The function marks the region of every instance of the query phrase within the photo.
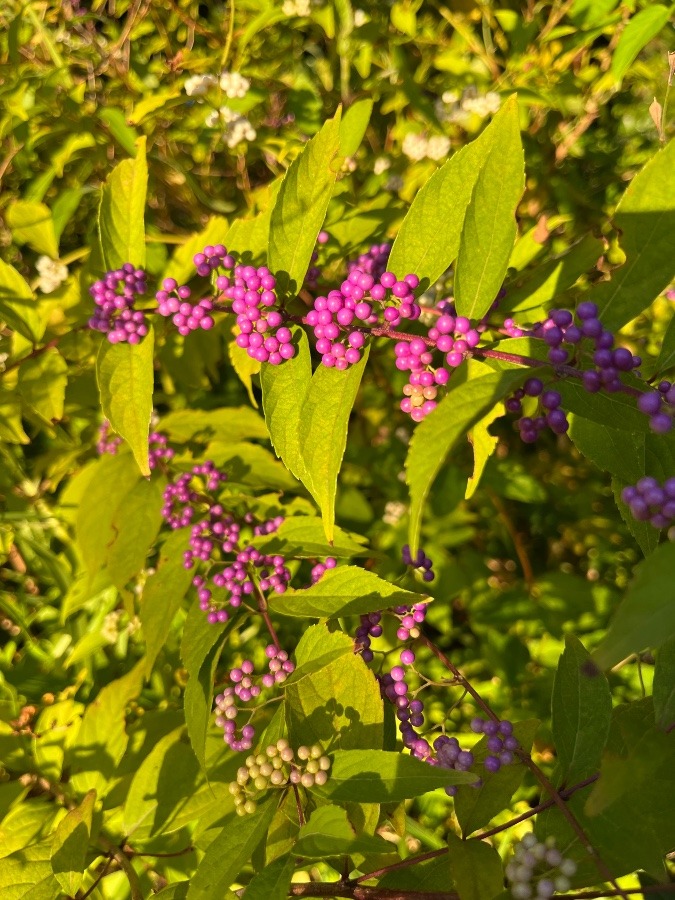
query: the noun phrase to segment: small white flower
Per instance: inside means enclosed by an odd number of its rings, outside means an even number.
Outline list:
[[[459,94],[455,91],[449,90],[443,93],[441,98],[443,103],[447,105],[452,105],[458,102],[459,98]]]
[[[233,72],[223,71],[220,76],[220,86],[228,98],[244,98],[250,87],[250,81],[237,72]]]
[[[38,283],[38,288],[44,293],[50,293],[57,289],[68,277],[68,269],[64,264],[47,256],[40,256],[36,262],[36,268],[40,276]]]
[[[414,161],[419,161],[426,157],[427,153],[427,140],[423,135],[412,133],[408,133],[403,140],[402,151],[408,158]]]
[[[310,15],[311,9],[311,0],[284,0],[282,7],[282,11],[285,15],[290,17],[294,16],[305,17]]]
[[[386,157],[379,157],[375,160],[374,167],[374,174],[379,175],[388,170],[391,166],[391,161]]]
[[[363,26],[369,19],[369,18],[365,11],[361,9],[355,9],[354,12],[354,26],[359,27]]]
[[[207,93],[208,89],[217,83],[215,76],[208,74],[203,75],[194,75],[187,79],[184,86],[185,91],[188,96],[201,96]]]
[[[101,632],[101,636],[111,643],[115,644],[119,636],[119,622],[121,615],[121,611],[116,610],[106,614]]]
[[[352,157],[346,157],[343,163],[341,168],[341,172],[346,173],[350,173],[356,170],[357,166],[356,160]]]

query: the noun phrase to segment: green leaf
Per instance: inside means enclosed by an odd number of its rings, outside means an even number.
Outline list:
[[[666,6],[659,4],[652,4],[639,12],[632,17],[621,34],[612,58],[611,71],[617,82],[621,82],[625,74],[640,52],[661,30],[668,22],[670,15],[670,10]]]
[[[183,881],[168,886],[153,896],[162,898],[160,900],[187,900],[187,894],[189,887],[189,881]]]
[[[675,366],[675,315],[673,315],[669,323],[662,340],[658,359],[655,368],[656,373],[664,373]]]
[[[141,571],[145,564],[148,553],[158,534],[163,520],[162,515],[164,479],[140,480],[117,507],[111,523],[114,538],[107,546],[107,573],[111,581],[119,590],[123,590],[129,581]]]
[[[404,590],[382,579],[374,573],[356,566],[340,566],[328,570],[317,583],[305,589],[289,591],[270,600],[270,607],[275,613],[292,616],[336,618],[345,615],[357,615],[401,605],[411,605],[425,600],[426,596]]]
[[[311,360],[308,341],[305,332],[299,328],[292,328],[297,349],[296,356],[278,366],[263,364],[261,374],[261,384],[263,395],[263,409],[272,444],[277,454],[292,473],[299,479],[304,481],[306,471],[300,450],[299,431],[302,407],[312,379]]]
[[[213,441],[238,441],[252,439],[268,439],[269,435],[265,422],[260,415],[248,407],[228,407],[210,410],[188,409],[173,412],[162,418],[158,427],[171,439],[180,442],[196,441],[202,443],[209,443]],[[284,363],[283,368],[290,363]]]
[[[659,544],[660,538],[660,531],[653,527],[650,522],[639,521],[634,518],[630,509],[623,501],[621,497],[622,491],[628,482],[613,478],[611,484],[616,504],[622,518],[628,529],[635,539],[645,557],[650,556]],[[631,479],[630,483],[634,483],[635,479]]]
[[[338,476],[346,444],[349,419],[369,355],[366,347],[359,362],[345,371],[319,365],[312,378],[300,413],[298,431],[299,449],[305,471],[303,482],[321,509],[326,537],[329,542],[334,540],[335,501]]]
[[[111,344],[107,341],[102,342],[97,358],[97,378],[102,409],[113,430],[129,444],[142,474],[146,476],[150,475],[148,452],[148,442],[154,384],[153,352],[154,348],[154,335],[152,327],[139,345],[131,345],[127,343]]]
[[[571,418],[569,434],[577,449],[597,466],[601,471],[610,473],[627,483],[634,483],[645,474],[645,440],[643,435],[638,435],[589,420],[574,414]]]
[[[604,639],[593,654],[596,664],[603,669],[607,669],[629,656],[648,647],[657,649],[675,634],[675,580],[672,575],[675,570],[675,544],[667,543],[658,547],[652,555],[638,565],[636,575],[614,617]]]
[[[411,552],[415,552],[418,544],[424,503],[436,477],[448,455],[470,428],[483,418],[490,408],[527,378],[526,372],[516,370],[487,374],[461,381],[455,375],[450,383],[450,388],[436,409],[417,426],[411,441],[406,462],[406,481],[409,486],[411,499],[409,538]]]
[[[220,835],[209,845],[196,873],[192,876],[186,900],[212,900],[223,895],[237,878],[246,862],[250,859],[258,844],[265,838],[274,815],[279,798],[275,795],[259,806],[256,812],[241,818],[232,819],[224,825]]]
[[[19,368],[19,390],[26,405],[46,424],[51,425],[63,419],[65,395],[68,378],[68,365],[57,349],[53,348],[38,356],[24,361]]]
[[[240,380],[246,389],[248,395],[249,401],[253,407],[258,408],[258,403],[253,390],[253,376],[259,374],[262,366],[261,362],[250,357],[246,349],[240,347],[236,344],[236,340],[231,340],[227,342],[228,356],[234,370]]]
[[[0,259],[0,320],[5,321],[7,325],[31,342],[36,343],[40,341],[44,333],[46,323],[42,318],[38,309],[38,304],[30,287],[17,270]]]
[[[525,773],[525,766],[518,761],[510,765],[501,767],[497,773],[490,773],[482,768],[481,773],[482,784],[477,788],[460,786],[455,799],[455,812],[464,837],[468,836],[489,823],[491,819],[508,807],[511,798],[520,785]],[[524,751],[529,753],[533,740],[539,724],[537,720],[527,720],[514,724],[514,734]],[[478,767],[489,753],[487,746],[487,739],[484,735],[472,749]]]
[[[390,853],[394,849],[383,838],[366,834],[357,835],[344,809],[332,806],[324,806],[315,810],[306,824],[301,828],[294,849],[294,854],[302,857],[319,859],[347,854],[362,853]]]
[[[181,646],[181,657],[190,676],[185,690],[184,703],[185,719],[191,744],[201,766],[205,769],[206,739],[213,701],[215,673],[224,641],[224,626],[210,624],[205,613],[199,607],[199,601],[195,600],[186,618]]]
[[[493,125],[489,125],[480,137],[458,151],[435,172],[417,194],[397,234],[388,263],[388,268],[400,278],[409,273],[417,274],[423,283],[434,284],[457,257],[465,214],[477,178],[493,145],[494,135]]]
[[[58,259],[59,253],[51,211],[44,204],[21,200],[15,200],[8,208],[6,214],[6,221],[13,234],[14,241],[18,244],[28,244],[32,249],[53,259]]]
[[[556,386],[563,399],[562,405],[566,410],[598,424],[616,428],[617,423],[621,422],[622,428],[626,433],[645,434],[649,433],[649,418],[638,410],[634,398],[622,393],[606,393],[588,394],[580,383],[569,379],[559,381]]]
[[[474,840],[463,840],[449,832],[448,837],[448,856],[450,869],[460,900],[490,900],[502,892],[504,877],[502,864],[498,852],[486,842]]]
[[[50,861],[51,843],[47,840],[30,846],[26,846],[0,860],[0,894],[4,900],[61,900],[63,893],[61,886],[54,876]]]
[[[169,634],[172,622],[192,582],[193,572],[183,567],[183,553],[188,545],[190,529],[184,528],[170,533],[162,545],[156,567],[156,572],[146,581],[141,599],[140,616],[146,641],[145,670],[145,677],[150,678],[155,661]]]
[[[54,875],[66,894],[71,896],[76,894],[82,883],[92,824],[92,819],[96,797],[96,791],[88,791],[79,807],[72,808],[60,822],[53,836],[51,864]]]
[[[345,112],[340,123],[340,141],[339,154],[343,157],[353,157],[362,141],[369,123],[373,107],[373,100],[369,98],[364,98],[353,103]]]
[[[199,766],[192,749],[183,741],[185,729],[181,726],[159,740],[138,768],[131,782],[124,806],[123,817],[125,837],[133,836],[135,841],[142,841],[154,835],[167,834],[174,830],[171,826],[173,820],[194,794],[199,774]]]
[[[268,554],[281,554],[291,557],[303,558],[338,557],[370,556],[375,554],[365,546],[366,539],[356,534],[345,531],[336,526],[334,531],[333,544],[326,544],[321,518],[311,516],[291,516],[271,535],[257,537],[251,541],[252,545]]]
[[[146,258],[144,217],[148,175],[146,156],[146,138],[142,137],[137,140],[137,151],[135,157],[119,163],[108,177],[102,189],[98,220],[99,234],[103,261],[107,270],[116,269],[128,262],[140,267],[144,267]]]
[[[657,726],[667,731],[672,729],[675,722],[675,637],[672,637],[662,645],[657,653],[654,673],[653,692],[653,697],[655,716]]]
[[[525,186],[524,155],[520,135],[518,103],[513,95],[503,106],[491,125],[495,132],[492,147],[478,176],[464,219],[455,273],[455,302],[457,313],[473,320],[480,320],[490,308],[502,285],[517,233],[515,214]]]
[[[107,684],[86,708],[77,737],[69,750],[69,767],[71,774],[70,785],[79,794],[94,789],[99,799],[105,796],[110,787],[110,782],[127,746],[128,738],[125,728],[125,710],[128,703],[140,694],[143,678],[143,661],[141,660],[124,676]]]
[[[228,442],[213,442],[208,445],[206,455],[219,468],[226,471],[231,481],[252,486],[259,489],[283,491],[301,491],[299,483],[289,472],[285,466],[277,460],[271,452],[264,447],[246,442]]]
[[[348,749],[378,747],[382,745],[384,711],[378,684],[373,674],[360,657],[351,653],[335,659],[308,677],[294,682],[285,689],[285,701],[291,745],[320,743],[326,750],[330,747]],[[317,657],[328,653],[336,647],[332,641],[313,651]]]
[[[503,403],[496,403],[492,409],[472,428],[468,435],[469,441],[473,448],[474,460],[474,466],[472,475],[468,480],[464,499],[470,499],[478,487],[486,465],[496,449],[499,439],[491,434],[489,430],[490,425],[497,419],[505,415],[505,407]]]
[[[671,141],[657,152],[633,179],[621,199],[613,217],[613,223],[621,235],[620,242],[626,257],[624,264],[612,272],[611,279],[596,286],[587,297],[598,304],[600,317],[605,328],[615,331],[646,309],[661,292],[666,289],[675,276],[675,256],[671,251],[672,234],[675,230],[675,209],[671,200],[675,189],[675,141]]]
[[[326,785],[322,789],[313,789],[335,802],[348,801],[382,803],[398,801],[419,796],[429,791],[450,785],[470,784],[478,778],[475,774],[431,765],[415,758],[396,751],[370,750],[337,750],[332,755],[332,765]]]
[[[552,731],[560,768],[560,780],[568,784],[579,782],[597,771],[602,753],[609,731],[612,708],[611,694],[607,680],[592,661],[591,656],[575,636],[568,633],[565,639],[565,649],[559,661],[554,680],[552,699]]]
[[[294,859],[289,855],[283,855],[268,864],[257,874],[251,880],[246,887],[245,893],[248,900],[285,900],[288,894],[295,865]]]
[[[20,399],[17,392],[4,390],[0,384],[0,439],[9,443],[27,444],[30,440],[23,429],[22,420],[22,408]]]
[[[268,265],[277,277],[279,289],[294,294],[300,290],[313,253],[319,231],[322,226],[340,167],[340,130],[341,110],[339,107],[336,115],[325,122],[319,133],[307,143],[300,154],[291,164],[284,178],[272,211],[269,236]]]

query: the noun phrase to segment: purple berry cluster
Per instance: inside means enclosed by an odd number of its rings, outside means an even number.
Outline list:
[[[247,757],[244,765],[238,769],[236,780],[229,785],[229,791],[233,796],[237,815],[253,814],[257,809],[256,799],[257,795],[272,788],[284,787],[288,784],[299,785],[306,788],[325,785],[332,764],[320,745],[301,746],[295,752],[290,746],[287,740],[282,738],[273,745],[268,746],[263,753]]]
[[[149,331],[144,312],[134,309],[135,299],[146,292],[146,273],[141,269],[137,269],[132,263],[125,263],[121,268],[107,272],[103,277],[92,284],[89,290],[96,307],[94,314],[89,320],[88,324],[90,328],[106,334],[108,341],[113,344],[120,343],[138,344]]]
[[[497,773],[502,765],[511,765],[515,760],[515,751],[519,748],[519,744],[513,733],[513,724],[508,720],[497,721],[492,719],[485,720],[479,717],[474,717],[471,722],[471,730],[477,734],[484,734],[487,739],[487,747],[489,754],[485,757],[483,764],[486,770],[491,773]]]
[[[505,403],[507,411],[511,413],[523,413],[522,400],[526,397],[539,397],[542,411],[538,416],[523,416],[516,422],[522,440],[527,443],[534,443],[542,431],[547,427],[555,434],[565,434],[569,428],[569,424],[566,413],[561,409],[562,397],[558,391],[550,389],[546,390],[542,380],[536,377],[531,377],[524,383],[523,388],[517,390]]]
[[[420,737],[415,729],[423,726],[425,721],[423,713],[424,709],[423,702],[419,699],[410,697],[410,688],[406,680],[406,669],[415,663],[415,653],[409,648],[404,648],[400,654],[400,664],[393,666],[389,673],[384,673],[379,677],[381,694],[395,706],[399,728],[404,746],[410,750],[411,754],[421,759],[427,758],[432,751],[427,741]]]
[[[431,763],[446,768],[464,772],[469,771],[475,763],[474,755],[471,751],[462,749],[457,738],[441,735],[434,740],[433,747],[436,754],[435,758],[427,759]],[[452,798],[457,794],[457,785],[450,785],[445,787],[445,793]]]
[[[662,485],[653,477],[645,476],[638,481],[636,485],[626,487],[622,490],[621,499],[629,508],[635,520],[648,522],[657,529],[668,528],[675,522],[675,477],[668,478]]]
[[[434,579],[435,575],[433,571],[433,562],[425,553],[422,549],[418,549],[417,553],[414,559],[411,554],[409,545],[407,544],[402,547],[402,559],[405,565],[413,567],[422,570],[422,577],[425,582],[430,582]]]
[[[525,835],[519,843],[515,845],[513,859],[506,865],[505,872],[511,895],[516,900],[528,900],[528,898],[550,898],[557,892],[565,893],[570,890],[571,885],[570,878],[576,873],[577,867],[573,860],[564,858],[561,852],[556,847],[555,837],[548,837],[545,842],[538,842],[533,832]]]
[[[254,663],[249,660],[244,660],[239,667],[233,668],[229,673],[229,680],[233,683],[233,687],[228,687],[215,698],[216,710],[216,724],[224,729],[224,740],[233,751],[251,750],[255,729],[251,722],[254,712],[252,708],[245,706],[258,698],[262,691],[283,683],[294,670],[294,664],[289,658],[287,652],[271,644],[266,647],[265,653],[268,663],[268,672],[264,673],[257,681],[252,678],[254,674]],[[246,724],[238,728],[237,720],[241,713],[248,717]]]
[[[313,328],[317,352],[321,355],[323,365],[343,370],[358,362],[369,330],[377,326],[396,327],[402,319],[418,319],[422,309],[415,301],[414,291],[420,282],[416,275],[408,274],[400,282],[392,272],[385,272],[377,279],[358,267],[354,267],[338,289],[316,298],[313,309],[308,312],[304,321]]]
[[[98,430],[98,438],[96,448],[99,455],[109,454],[114,456],[123,442],[122,438],[112,432],[111,426],[109,420],[104,420]]]
[[[377,280],[384,274],[391,251],[392,244],[387,243],[372,245],[368,252],[361,254],[354,260],[348,261],[347,266],[348,275],[355,269],[359,269]]]
[[[171,529],[176,529],[185,527],[191,523],[200,502],[204,499],[204,495],[195,487],[195,482],[198,478],[203,485],[205,490],[209,492],[215,491],[227,477],[224,473],[219,472],[212,461],[207,461],[202,464],[196,464],[190,471],[180,475],[166,487],[163,496],[164,503],[161,514]]]
[[[641,395],[637,404],[640,411],[650,416],[650,429],[657,434],[666,434],[673,428],[673,417],[675,413],[675,386],[669,381],[665,380],[660,382],[656,390],[649,391]]]

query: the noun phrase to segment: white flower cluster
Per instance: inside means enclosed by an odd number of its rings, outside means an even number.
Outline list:
[[[457,123],[461,125],[465,125],[474,114],[482,118],[495,113],[499,110],[501,103],[500,95],[495,92],[490,91],[483,95],[479,95],[474,89],[469,89],[461,95],[454,91],[445,91],[440,100],[436,101],[435,107],[436,113],[440,121]]]
[[[369,21],[369,17],[365,11],[361,9],[355,9],[353,17],[355,27],[361,27]]]
[[[382,520],[385,524],[394,526],[398,524],[399,522],[407,512],[407,507],[404,503],[396,501],[390,501],[386,503]]]
[[[311,0],[284,0],[282,7],[282,12],[287,16],[291,17],[295,16],[302,17],[306,17],[310,15],[312,3]]]
[[[50,293],[57,289],[68,277],[68,269],[64,264],[47,256],[44,255],[39,257],[36,263],[36,268],[39,274],[38,287],[43,293]]]
[[[184,85],[185,92],[189,96],[202,96],[207,93],[209,89],[217,84],[217,80],[215,76],[208,74],[203,75],[194,75],[187,79]]]
[[[246,117],[232,110],[226,105],[217,110],[211,111],[206,118],[206,125],[214,128],[223,125],[223,139],[230,149],[237,147],[242,141],[252,141],[256,138],[257,132]]]
[[[450,148],[450,139],[442,135],[433,136],[429,138],[419,134],[410,133],[405,136],[402,147],[403,152],[410,160],[417,161],[427,158],[437,161],[447,156]]]

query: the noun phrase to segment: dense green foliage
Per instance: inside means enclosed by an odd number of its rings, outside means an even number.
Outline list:
[[[162,898],[280,900],[289,895],[353,897],[464,900],[520,897],[512,858],[529,832],[555,853],[534,877],[568,895],[669,897],[675,888],[675,529],[634,518],[621,491],[648,476],[661,483],[675,475],[675,432],[658,433],[635,401],[674,373],[675,143],[669,139],[668,95],[675,68],[668,3],[577,0],[534,3],[400,0],[353,7],[349,0],[247,0],[222,6],[179,0],[7,3],[0,13],[0,895],[11,900]],[[483,325],[480,348],[458,363],[433,412],[417,425],[399,407],[406,379],[383,328],[375,328],[359,360],[344,371],[323,364],[305,317],[315,298],[345,281],[348,262],[384,241],[393,244],[386,267],[398,278],[417,275],[422,316],[396,328],[422,337],[450,296],[457,315]],[[166,279],[196,285],[193,255],[220,243],[242,263],[270,268],[295,354],[276,365],[247,356],[233,309],[217,288],[213,326],[182,335],[153,300]],[[204,610],[226,605],[224,588],[209,608],[184,561],[193,521],[167,527],[166,488],[208,460],[228,478],[216,484],[198,469],[192,503],[208,518],[216,502],[243,527],[275,521],[245,538],[257,553],[284,559],[290,586],[277,595],[247,560],[250,593],[226,617],[209,622]],[[574,368],[549,362],[541,335],[504,328],[504,317],[530,325],[585,302],[598,304],[600,320],[643,363],[614,391],[586,392]],[[240,774],[247,756],[223,743],[223,693],[245,662],[273,673],[274,649],[288,651],[291,664],[255,708],[252,755],[290,746],[297,756],[279,784]],[[146,333],[138,343],[112,342],[88,325],[94,306],[90,285],[127,262],[147,273]],[[428,743],[446,734],[474,753],[470,766],[453,768],[403,745],[382,676],[397,666],[403,645],[416,654],[405,675],[411,697],[422,699]],[[533,370],[560,392],[570,432],[543,431],[536,443],[522,442],[506,405]],[[490,736],[475,718],[514,723],[515,758],[490,771]],[[364,617],[384,611],[372,661],[354,636]],[[433,559],[434,580],[400,558],[405,543]],[[404,606],[426,619],[406,626]],[[535,395],[523,399],[526,414],[536,416]],[[237,779],[249,801],[237,804]]]

